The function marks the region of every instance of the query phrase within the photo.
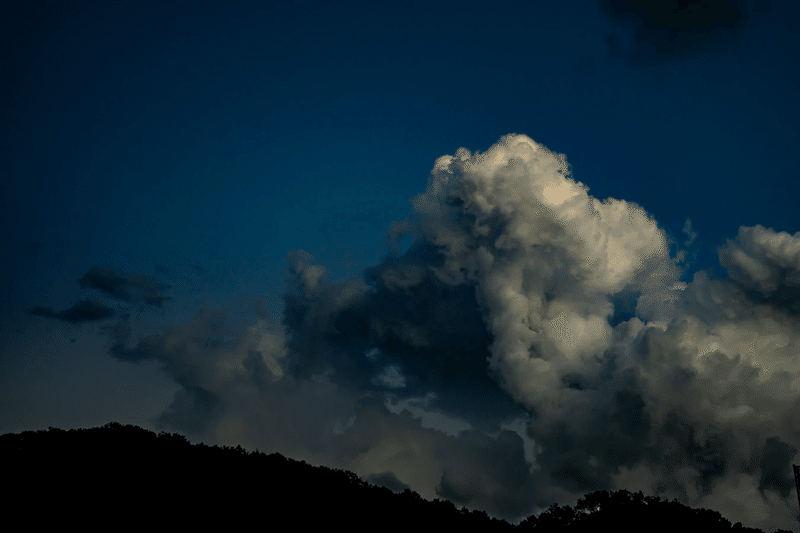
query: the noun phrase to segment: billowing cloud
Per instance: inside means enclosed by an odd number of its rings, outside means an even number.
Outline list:
[[[114,298],[131,303],[142,303],[161,308],[164,302],[172,299],[160,293],[165,289],[169,289],[169,285],[158,283],[151,275],[139,273],[117,273],[112,270],[99,267],[93,267],[78,280],[80,286],[97,289]]]
[[[734,240],[729,240],[725,246],[718,248],[720,264],[726,268],[729,276],[736,284],[749,291],[756,291],[759,295],[775,304],[789,306],[794,313],[800,312],[800,232],[791,235],[785,232],[777,232],[758,226],[752,227],[742,227]]]
[[[427,498],[442,497],[514,522],[554,503],[574,504],[586,491],[624,489],[718,510],[730,520],[767,530],[791,527],[798,514],[791,488],[791,462],[798,462],[800,391],[800,320],[797,307],[798,237],[761,228],[742,228],[738,237],[720,249],[720,260],[730,277],[717,280],[702,270],[689,282],[682,281],[687,249],[669,255],[673,245],[654,219],[632,201],[592,198],[586,185],[573,179],[565,157],[523,135],[511,134],[483,153],[462,149],[436,160],[426,192],[413,198],[414,216],[391,227],[388,234],[391,253],[359,278],[333,283],[305,251],[289,252],[282,324],[262,320],[238,332],[217,312],[202,310],[193,322],[134,342],[124,321],[112,328],[111,356],[127,361],[156,360],[182,388],[155,424],[206,441],[277,451],[318,464],[348,469],[392,487],[409,487]],[[397,242],[411,236],[415,242],[401,255]]]
[[[29,313],[33,315],[49,318],[54,318],[73,323],[87,322],[91,321],[106,320],[114,317],[115,311],[111,308],[107,307],[100,303],[93,301],[83,300],[67,309],[60,311],[55,311],[49,307],[38,306],[31,309]]]

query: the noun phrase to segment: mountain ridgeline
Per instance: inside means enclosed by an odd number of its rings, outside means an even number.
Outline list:
[[[0,436],[4,486],[11,497],[6,500],[6,519],[21,517],[27,526],[74,524],[92,530],[123,526],[229,528],[260,526],[267,528],[343,526],[361,531],[373,528],[399,530],[415,527],[463,527],[478,531],[592,532],[677,531],[683,528],[711,533],[719,531],[758,532],[762,530],[732,524],[715,511],[696,509],[626,491],[596,491],[581,498],[575,507],[554,505],[537,517],[532,516],[515,525],[488,516],[485,512],[457,508],[449,501],[428,501],[408,489],[401,493],[368,484],[349,471],[314,466],[273,453],[247,452],[240,447],[193,445],[181,434],[156,433],[134,426],[111,422],[99,428],[25,432]]]

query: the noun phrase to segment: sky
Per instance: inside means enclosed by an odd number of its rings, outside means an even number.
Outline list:
[[[627,489],[720,511],[729,520],[764,529],[796,528],[799,515],[790,465],[800,458],[800,191],[798,165],[798,7],[794,2],[596,0],[553,2],[487,2],[74,2],[20,2],[0,21],[0,173],[0,432],[98,426],[113,421],[185,435],[193,442],[244,447],[355,472],[369,482],[445,500],[515,522],[555,503],[572,505],[587,491]]]

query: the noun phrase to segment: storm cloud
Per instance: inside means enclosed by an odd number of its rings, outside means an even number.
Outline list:
[[[129,362],[155,361],[182,388],[154,424],[169,431],[182,430],[196,439],[275,451],[334,468],[344,468],[397,489],[408,486],[427,498],[441,497],[515,522],[553,503],[572,504],[589,490],[628,489],[717,510],[730,520],[769,530],[790,527],[798,514],[791,488],[791,469],[800,439],[800,322],[797,295],[800,266],[800,235],[745,227],[718,252],[729,276],[718,279],[705,270],[682,282],[691,251],[675,244],[641,206],[626,200],[593,198],[586,185],[573,179],[566,158],[523,135],[510,134],[482,154],[462,148],[435,161],[427,190],[411,199],[415,216],[393,225],[387,232],[391,253],[359,278],[333,283],[308,253],[297,250],[287,254],[285,309],[281,324],[263,319],[239,331],[218,312],[204,308],[190,323],[135,341],[124,321],[111,328],[110,356]],[[414,243],[401,255],[398,242],[410,236]]]

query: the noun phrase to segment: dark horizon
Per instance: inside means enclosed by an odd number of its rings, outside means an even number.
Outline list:
[[[156,431],[179,432],[194,442],[264,449],[406,487],[429,500],[441,498],[515,520],[590,492],[622,488],[720,512],[732,521],[766,530],[796,528],[797,511],[791,465],[800,463],[800,181],[798,170],[800,34],[793,27],[800,4],[783,0],[629,1],[617,0],[369,3],[143,0],[61,2],[43,0],[12,5],[0,24],[0,56],[7,80],[0,88],[0,318],[0,433],[52,427],[91,427],[113,420]]]
[[[512,523],[489,515],[481,510],[455,506],[450,500],[427,500],[408,488],[391,487],[379,479],[363,480],[354,473],[287,458],[277,452],[249,451],[240,447],[193,444],[182,434],[162,432],[155,433],[134,425],[109,422],[101,427],[39,430],[0,435],[0,454],[15,465],[8,472],[7,483],[15,487],[13,512],[19,514],[27,507],[49,506],[49,516],[59,523],[59,510],[77,506],[70,498],[90,499],[112,520],[125,510],[129,516],[135,508],[118,509],[120,501],[132,501],[154,474],[167,468],[180,479],[181,507],[188,507],[204,500],[221,509],[236,507],[255,509],[257,501],[269,501],[271,507],[287,515],[305,515],[307,527],[316,520],[325,525],[374,526],[391,516],[393,527],[422,523],[437,527],[479,528],[483,531],[511,531],[511,527],[534,531],[595,531],[608,529],[615,524],[615,531],[639,531],[643,523],[658,524],[658,530],[673,530],[677,527],[701,528],[711,533],[730,531],[765,533],[759,529],[734,524],[714,510],[688,508],[675,500],[669,501],[625,490],[592,492],[581,497],[574,506],[553,504],[542,512]],[[135,521],[142,524],[165,523],[176,518],[168,514],[144,515],[138,510]],[[199,523],[207,526],[230,518],[213,513],[204,514]],[[248,496],[226,488],[251,485]],[[260,477],[269,480],[258,488],[246,481]],[[102,500],[112,494],[117,503]],[[309,509],[307,501],[318,502]],[[774,533],[793,533],[782,529]]]

